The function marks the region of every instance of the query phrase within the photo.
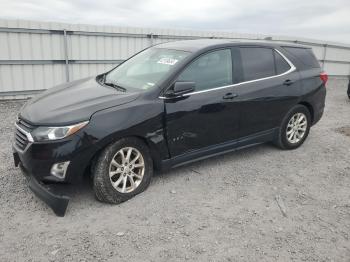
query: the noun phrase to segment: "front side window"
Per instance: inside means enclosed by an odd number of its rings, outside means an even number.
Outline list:
[[[269,77],[275,75],[275,66],[274,59],[273,50],[269,48],[251,47],[244,47],[240,48],[244,78],[244,81],[248,81],[262,78]]]
[[[223,49],[221,50],[213,51],[203,55],[198,58],[189,65],[180,75],[176,81],[184,81],[195,82],[195,90],[198,91],[219,87],[232,84],[232,64],[231,53],[230,49]]]
[[[126,89],[130,88],[134,88],[147,90],[155,86],[170,73],[175,66],[177,64],[190,54],[189,52],[160,48],[149,48],[128,60],[107,74],[105,80],[106,83],[112,83]]]

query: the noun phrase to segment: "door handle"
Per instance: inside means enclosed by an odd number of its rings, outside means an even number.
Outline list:
[[[293,84],[295,82],[292,80],[288,79],[286,80],[285,80],[283,84],[288,86]]]
[[[225,99],[232,99],[238,96],[237,94],[229,93],[228,93],[224,95],[223,98],[223,99],[227,100]]]

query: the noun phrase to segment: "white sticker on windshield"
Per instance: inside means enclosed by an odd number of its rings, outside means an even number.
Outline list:
[[[177,59],[169,58],[163,57],[165,58],[161,58],[157,63],[161,64],[172,65],[176,64],[178,61]]]

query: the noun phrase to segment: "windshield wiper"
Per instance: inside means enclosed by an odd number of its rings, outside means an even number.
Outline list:
[[[110,82],[103,82],[104,85],[110,86],[121,91],[126,92],[126,88],[120,86],[114,83]]]

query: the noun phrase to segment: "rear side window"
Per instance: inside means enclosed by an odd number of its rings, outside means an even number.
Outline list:
[[[275,60],[276,70],[276,74],[278,75],[286,72],[290,69],[290,65],[287,62],[278,52],[274,51]]]
[[[302,63],[306,66],[308,67],[315,68],[319,68],[320,66],[313,52],[312,53],[312,49],[307,48],[291,47],[282,47],[292,55],[296,57]]]
[[[242,65],[244,77],[244,81],[254,80],[271,76],[275,75],[275,67],[274,56],[273,54],[274,50],[269,48],[251,47],[241,47],[240,49],[241,53]]]
[[[195,82],[195,87],[196,91],[200,91],[232,84],[232,66],[231,49],[223,49],[221,50],[213,51],[208,53],[201,56],[189,65],[178,77],[177,81],[188,81]]]

